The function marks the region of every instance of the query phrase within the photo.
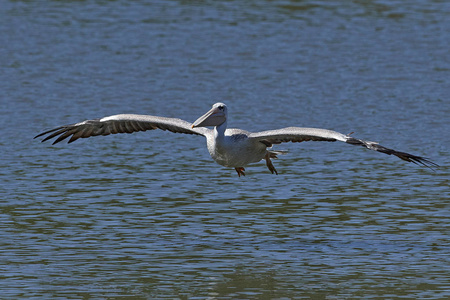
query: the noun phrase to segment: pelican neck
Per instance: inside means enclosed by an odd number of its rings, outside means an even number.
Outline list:
[[[214,134],[216,138],[223,138],[224,136],[225,131],[227,127],[227,121],[225,121],[225,122],[218,126],[215,126],[214,129]]]

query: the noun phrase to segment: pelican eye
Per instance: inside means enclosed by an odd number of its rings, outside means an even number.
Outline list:
[[[224,108],[224,107],[225,106],[221,105],[217,107],[221,110],[225,109]]]

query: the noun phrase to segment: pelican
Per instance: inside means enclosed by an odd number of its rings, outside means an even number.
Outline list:
[[[193,124],[177,118],[171,118],[147,115],[129,114],[119,114],[58,127],[38,134],[35,138],[47,135],[41,142],[57,137],[52,144],[60,142],[70,137],[68,144],[80,138],[121,133],[130,133],[157,129],[166,130],[176,133],[199,135],[206,137],[208,151],[213,159],[222,166],[234,168],[239,176],[245,176],[245,166],[264,160],[270,172],[279,175],[272,162],[278,155],[286,152],[271,150],[273,145],[286,142],[321,141],[333,142],[338,141],[360,146],[383,153],[396,156],[403,160],[431,168],[439,166],[426,158],[384,147],[375,142],[362,140],[331,130],[315,128],[292,127],[258,132],[249,132],[242,129],[227,129],[228,109],[225,104],[220,102],[213,105],[211,109],[199,118]]]

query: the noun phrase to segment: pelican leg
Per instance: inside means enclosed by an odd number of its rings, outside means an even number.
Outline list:
[[[245,169],[242,167],[236,167],[235,169],[238,174],[239,178],[242,174],[242,176],[245,176],[245,171],[244,173]]]
[[[268,168],[271,172],[272,174],[276,173],[274,174],[278,175],[278,173],[273,164],[271,160],[271,158],[277,158],[276,153],[271,152],[267,151],[265,156],[266,164]]]

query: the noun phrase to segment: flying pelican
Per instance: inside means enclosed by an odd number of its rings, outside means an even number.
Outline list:
[[[290,127],[253,133],[239,129],[227,129],[228,110],[226,105],[220,102],[213,105],[209,111],[192,123],[176,118],[171,118],[147,115],[127,114],[114,115],[98,119],[88,120],[74,124],[61,126],[38,134],[35,138],[47,135],[41,142],[57,137],[53,144],[60,142],[69,137],[68,144],[80,138],[87,138],[93,136],[135,132],[158,129],[167,130],[176,133],[199,135],[206,137],[208,150],[212,158],[219,164],[226,167],[234,167],[239,177],[245,175],[244,166],[258,162],[264,159],[268,168],[272,174],[278,174],[271,160],[286,151],[269,150],[273,144],[279,144],[284,142],[327,141],[331,142],[338,141],[360,146],[390,155],[394,155],[405,161],[416,163],[430,168],[439,166],[426,158],[387,148],[375,142],[362,140],[331,130],[315,128]],[[205,127],[215,127],[211,130]]]

